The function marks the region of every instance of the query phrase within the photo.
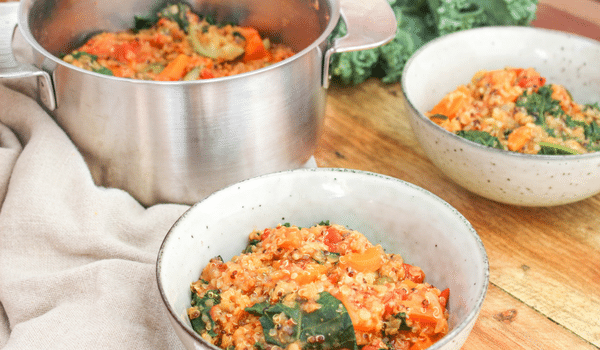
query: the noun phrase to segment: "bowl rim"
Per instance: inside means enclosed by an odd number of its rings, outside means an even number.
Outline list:
[[[585,160],[600,157],[600,151],[581,154],[567,155],[551,155],[529,154],[498,149],[480,144],[466,139],[446,130],[426,117],[420,110],[416,108],[411,100],[408,96],[406,88],[407,76],[406,72],[410,69],[412,65],[424,51],[440,43],[453,38],[476,33],[481,34],[481,36],[487,37],[489,32],[501,31],[503,32],[526,31],[543,33],[545,35],[552,35],[571,40],[576,39],[596,47],[600,50],[600,42],[587,37],[558,30],[524,26],[487,26],[464,30],[452,33],[433,39],[425,44],[412,54],[404,66],[401,81],[401,89],[405,101],[418,117],[441,137],[448,136],[453,140],[466,147],[474,147],[482,151],[491,153],[498,156],[502,156],[531,161],[559,162]]]
[[[332,175],[347,174],[355,174],[359,176],[375,177],[401,185],[417,191],[430,199],[434,200],[437,204],[445,207],[465,224],[471,237],[475,242],[482,257],[483,271],[478,272],[483,274],[483,280],[477,291],[477,296],[473,304],[472,310],[447,334],[428,349],[437,350],[454,340],[458,334],[466,330],[470,332],[480,312],[489,288],[490,276],[489,258],[482,240],[472,225],[457,209],[441,198],[428,190],[406,181],[393,177],[369,171],[343,168],[325,168],[303,168],[279,171],[249,178],[216,191],[202,200],[194,204],[181,215],[167,232],[159,249],[155,269],[157,285],[162,302],[167,309],[171,320],[176,322],[180,328],[196,341],[210,348],[219,350],[223,349],[207,342],[186,324],[182,322],[172,306],[168,301],[163,285],[161,275],[161,265],[165,248],[173,238],[174,233],[181,222],[191,215],[195,208],[211,198],[232,190],[239,190],[244,184],[259,181],[264,178],[283,176],[292,176],[297,173],[328,173]]]

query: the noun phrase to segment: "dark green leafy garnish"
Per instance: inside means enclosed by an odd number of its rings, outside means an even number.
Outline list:
[[[320,264],[324,264],[327,262],[336,263],[339,261],[340,253],[330,252],[326,250],[322,250],[324,251],[319,251],[313,256],[313,260]]]
[[[430,119],[438,119],[442,121],[447,120],[448,118],[448,116],[441,114],[435,114],[431,116]]]
[[[181,29],[187,33],[189,28],[189,21],[187,17],[187,13],[190,9],[189,5],[182,3],[178,3],[176,4],[168,5],[164,8],[158,12],[158,18],[166,18],[171,20],[177,23]]]
[[[406,320],[406,313],[401,312],[394,315],[388,321],[384,322],[384,326],[383,331],[385,335],[396,335],[400,331],[410,331],[411,327],[407,325]]]
[[[591,104],[585,104],[584,106],[584,110],[590,109],[594,109],[600,112],[600,106],[598,102]]]
[[[97,73],[103,74],[111,76],[113,76],[113,74],[111,70],[105,67],[102,67],[97,69],[93,68],[92,67],[92,71],[93,71]]]
[[[543,155],[569,155],[580,154],[580,153],[573,149],[566,146],[554,144],[546,142],[538,142],[541,147],[541,148],[538,154]]]
[[[88,53],[84,51],[74,51],[71,55],[74,59],[78,60],[83,57],[89,57],[92,62],[96,61],[98,57],[95,55]]]
[[[243,253],[251,253],[253,249],[257,244],[261,242],[262,241],[255,239],[251,239],[248,244],[244,250]]]
[[[90,61],[89,63],[90,65],[90,69],[94,72],[111,76],[113,76],[113,74],[111,70],[105,67],[101,66],[100,65],[97,61],[98,57],[95,55],[82,51],[74,51],[71,55],[75,60],[79,60],[83,57],[88,57]]]
[[[192,308],[196,308],[199,313],[198,317],[196,317],[190,320],[192,327],[197,333],[202,334],[206,332],[212,337],[217,335],[214,331],[214,327],[215,323],[210,316],[210,311],[213,306],[219,304],[221,300],[218,290],[209,290],[201,297],[194,293],[192,293],[192,303],[191,301]]]
[[[597,122],[593,122],[590,124],[586,125],[585,130],[584,128],[585,137],[592,143],[594,143],[600,141],[600,126]]]
[[[485,146],[491,147],[499,149],[503,149],[501,144],[497,137],[495,137],[484,131],[476,130],[470,130],[466,131],[462,130],[455,133],[459,136],[471,141],[481,144]]]
[[[266,302],[257,304],[245,310],[250,313],[260,317],[260,321],[263,328],[264,335],[267,343],[283,347],[300,340],[303,349],[331,350],[343,348],[353,350],[357,350],[357,346],[354,329],[348,312],[340,301],[327,292],[319,293],[318,303],[322,306],[315,311],[309,313],[303,312],[299,303],[292,307],[280,303],[272,304]]]
[[[565,124],[570,128],[581,127],[584,129],[584,135],[590,144],[592,144],[600,141],[600,125],[594,121],[589,124],[584,121],[576,120],[572,120],[571,116],[567,116],[565,120]],[[589,108],[595,108],[594,106]]]
[[[189,26],[189,22],[186,15],[187,11],[190,10],[190,6],[184,3],[177,3],[173,4],[168,4],[159,10],[154,14],[147,16],[134,16],[134,31],[137,31],[150,28],[156,24],[160,18],[166,18],[176,22],[181,29],[188,33]]]
[[[552,98],[553,91],[551,86],[547,85],[539,88],[537,92],[529,94],[525,92],[516,100],[516,105],[520,107],[524,107],[529,115],[533,116],[536,124],[547,128],[545,118],[547,114],[554,117],[560,117],[564,112],[560,105],[560,101]]]

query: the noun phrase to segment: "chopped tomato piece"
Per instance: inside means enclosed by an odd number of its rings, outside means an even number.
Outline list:
[[[122,62],[137,61],[141,45],[138,41],[130,41],[115,45],[115,55],[117,59]]]
[[[440,301],[440,305],[445,308],[449,299],[449,288],[447,288],[442,291],[441,292],[439,297]]]
[[[408,264],[404,263],[403,265],[405,272],[405,278],[413,282],[417,283],[421,283],[424,281],[425,275],[422,270],[418,267]]]
[[[328,227],[324,235],[323,243],[328,247],[329,251],[334,252],[339,252],[338,250],[339,248],[337,244],[343,240],[343,237],[335,227]]]

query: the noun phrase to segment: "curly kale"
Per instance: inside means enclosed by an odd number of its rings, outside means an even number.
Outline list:
[[[332,75],[338,78],[342,83],[347,85],[349,84],[354,85],[362,82],[371,76],[372,70],[379,58],[379,54],[376,48],[372,50],[367,50],[346,52],[333,55],[330,66]],[[340,21],[334,30],[332,35],[336,37],[343,37],[348,32],[344,22]]]
[[[190,9],[190,5],[183,3],[175,3],[171,4],[168,4],[161,8],[151,15],[147,16],[134,16],[134,30],[137,31],[149,28],[156,24],[160,18],[167,18],[177,23],[181,29],[187,33],[189,28],[189,21],[187,18],[186,14]]]
[[[409,57],[420,47],[426,42],[434,38],[435,34],[434,28],[427,22],[425,18],[415,13],[395,8],[394,10],[398,25],[398,29],[394,38],[391,42],[379,48],[379,67],[381,79],[384,83],[391,83],[399,81],[405,64]]]
[[[550,84],[539,88],[537,92],[533,92],[529,94],[525,91],[522,96],[517,99],[516,104],[518,107],[522,107],[526,109],[528,114],[535,118],[535,123],[543,127],[549,131],[546,122],[546,116],[550,115],[555,117],[559,117],[565,113],[560,106],[560,101],[552,98],[553,90]]]
[[[456,133],[457,135],[466,139],[480,144],[486,146],[499,149],[504,149],[499,140],[499,139],[484,131],[474,130],[461,130]]]
[[[393,83],[399,81],[405,64],[411,55],[424,44],[436,37],[462,30],[485,26],[512,25],[527,26],[534,20],[537,8],[538,0],[388,0],[396,16],[397,22],[397,31],[395,37],[388,43],[380,47],[364,51],[337,53],[333,55],[330,65],[332,78],[339,81],[343,84],[358,84],[373,76],[380,78],[385,83]],[[331,37],[341,37],[346,34],[346,28],[344,23],[341,19]]]

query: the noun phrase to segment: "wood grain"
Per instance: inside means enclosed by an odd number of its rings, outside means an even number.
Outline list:
[[[478,322],[463,349],[599,349],[600,342],[600,195],[574,204],[548,208],[524,208],[500,204],[472,194],[455,184],[444,175],[428,160],[413,134],[405,112],[400,84],[385,85],[374,78],[352,87],[332,86],[329,91],[324,133],[314,157],[320,167],[341,167],[372,171],[395,177],[423,187],[450,203],[470,221],[481,237],[489,257],[491,274],[491,287]],[[506,315],[510,320],[498,321],[499,314],[516,309],[516,316]]]
[[[561,349],[573,349],[590,350],[597,349],[575,334],[548,319],[523,303],[495,286],[491,286],[476,325],[462,350],[479,350],[534,349],[538,350]]]

